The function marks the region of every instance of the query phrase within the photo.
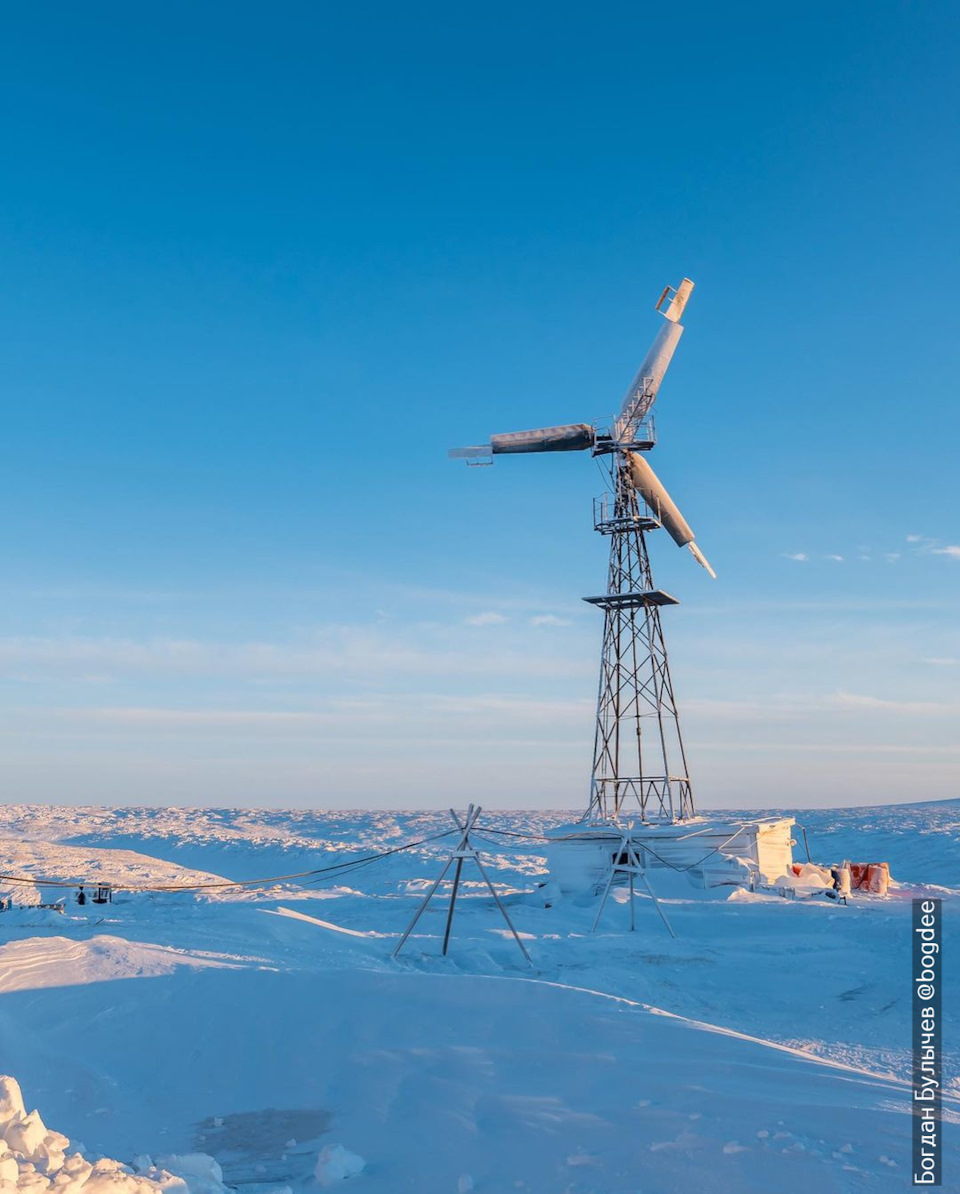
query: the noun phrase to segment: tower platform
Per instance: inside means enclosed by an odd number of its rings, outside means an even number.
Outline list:
[[[584,601],[606,610],[610,609],[617,610],[639,608],[647,605],[660,607],[680,604],[679,600],[662,590],[658,589],[641,591],[613,593],[599,596],[583,597]]]

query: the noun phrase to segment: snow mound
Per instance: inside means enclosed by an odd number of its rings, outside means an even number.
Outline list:
[[[362,1172],[365,1167],[365,1160],[357,1155],[348,1151],[340,1144],[325,1147],[320,1153],[314,1171],[314,1175],[320,1185],[324,1187],[332,1186],[342,1179],[354,1176]]]
[[[155,1191],[164,1191],[168,1194],[227,1194],[220,1168],[214,1159],[203,1154],[169,1158],[170,1168],[159,1168],[149,1163],[145,1171],[137,1174],[120,1162],[105,1158],[91,1162],[77,1150],[68,1155],[71,1144],[65,1135],[47,1128],[36,1109],[27,1113],[18,1081],[9,1076],[0,1076],[0,1194],[22,1194],[56,1190],[58,1194],[96,1194],[150,1194]]]

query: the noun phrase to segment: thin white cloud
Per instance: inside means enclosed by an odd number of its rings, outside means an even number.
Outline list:
[[[956,716],[960,713],[960,704],[949,702],[891,700],[866,694],[841,691],[828,694],[778,694],[759,700],[717,700],[692,698],[684,702],[684,707],[694,719],[701,720],[753,723],[760,722],[794,722],[826,714],[835,717],[838,712],[894,713],[933,717]]]
[[[698,698],[687,698],[683,703],[683,711],[694,719],[712,722],[736,722],[753,723],[759,721],[792,721],[799,715],[817,706],[810,698],[798,698],[777,696],[764,701],[750,700]]]
[[[226,642],[168,639],[129,639],[70,636],[45,637],[35,636],[0,638],[0,678],[37,683],[51,678],[100,684],[135,677],[227,676],[253,683],[293,682],[310,678],[357,680],[361,676],[492,675],[559,676],[583,673],[587,661],[542,651],[518,650],[516,644],[492,650],[488,642],[466,642],[461,628],[419,624],[389,630],[379,625],[357,626],[330,625],[317,628],[291,642]]]
[[[486,611],[479,614],[468,617],[465,620],[466,624],[478,627],[503,624],[507,621],[507,617],[495,611]]]
[[[960,560],[960,545],[954,544],[941,545],[940,541],[926,536],[912,534],[905,537],[905,541],[910,545],[910,553],[918,555],[941,555]],[[849,559],[855,559],[866,562],[881,558],[888,563],[895,563],[902,558],[903,551],[891,551],[875,554],[871,546],[861,545],[848,554],[828,553],[816,558],[832,562],[844,562]],[[806,552],[786,552],[782,555],[788,559],[801,562],[808,562],[812,557]]]
[[[340,733],[352,730],[365,735],[374,725],[381,734],[393,726],[408,734],[416,730],[433,729],[439,722],[460,723],[489,730],[514,731],[519,727],[563,726],[569,729],[589,727],[593,700],[540,699],[500,694],[457,696],[406,692],[387,699],[379,693],[325,701],[320,707],[303,710],[150,707],[146,706],[63,708],[41,711],[44,722],[74,723],[108,732],[121,729],[159,731],[248,731],[271,735],[300,735],[329,729]],[[19,709],[17,715],[28,720],[39,712],[34,709]]]
[[[956,666],[960,666],[960,659],[952,657],[926,657],[920,661],[926,664],[936,666],[944,666],[949,667]]]
[[[868,710],[926,716],[956,716],[960,711],[960,705],[953,703],[925,701],[913,701],[893,700],[862,694],[849,693],[840,691],[825,699],[825,704],[840,709]]]
[[[565,627],[571,625],[570,620],[561,618],[552,614],[532,616],[529,621],[530,625],[534,627],[544,626],[555,627]]]
[[[932,537],[916,535],[908,535],[905,540],[913,545],[912,550],[917,554],[945,556],[949,558],[960,559],[960,545],[950,544],[942,545],[940,540]]]
[[[899,754],[929,756],[934,755],[960,755],[960,745],[920,745],[877,743],[864,743],[792,742],[787,741],[765,742],[726,741],[698,741],[697,750],[726,751],[737,753],[766,753],[787,751],[816,754],[861,754],[869,758],[879,754]]]

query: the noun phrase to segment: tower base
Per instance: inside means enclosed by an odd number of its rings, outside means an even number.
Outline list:
[[[684,875],[693,887],[741,886],[756,881],[771,884],[788,872],[792,862],[794,817],[764,818],[749,822],[735,822],[696,817],[681,822],[641,823],[627,829],[630,842],[634,845],[641,865],[650,872],[671,871]],[[580,822],[548,831],[547,859],[550,876],[564,892],[596,891],[604,885],[621,850],[626,827],[608,821],[586,825]]]

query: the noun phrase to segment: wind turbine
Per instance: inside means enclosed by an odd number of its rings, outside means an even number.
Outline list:
[[[666,287],[655,306],[665,320],[626,394],[619,414],[607,430],[583,423],[492,435],[489,444],[451,450],[449,455],[473,463],[491,463],[495,455],[588,450],[606,465],[609,491],[594,503],[594,529],[610,538],[610,558],[606,593],[583,599],[604,610],[604,628],[589,807],[584,818],[596,823],[619,822],[624,814],[639,811],[641,822],[680,822],[695,816],[695,810],[660,615],[661,607],[679,604],[676,599],[654,585],[646,535],[662,526],[678,546],[685,546],[714,579],[716,575],[695,541],[694,533],[646,458],[656,441],[652,408],[684,329],[679,321],[695,284],[685,277],[677,288]]]

